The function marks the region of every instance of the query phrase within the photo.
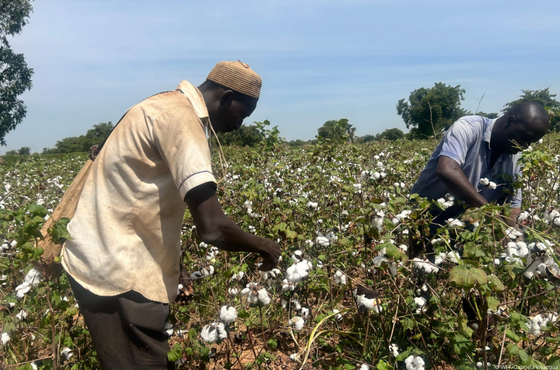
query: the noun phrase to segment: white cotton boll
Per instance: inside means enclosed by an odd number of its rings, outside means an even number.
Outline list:
[[[27,317],[27,311],[23,310],[21,310],[17,315],[16,313],[16,318],[21,321],[21,320],[25,320]]]
[[[235,273],[231,276],[231,280],[238,280],[238,281],[242,279],[244,276],[244,272],[242,271],[237,272],[239,273]]]
[[[327,247],[330,245],[329,239],[323,236],[318,236],[315,241],[318,246]]]
[[[294,291],[295,287],[295,285],[294,283],[289,281],[286,279],[285,278],[282,282],[281,287],[282,287],[282,291]]]
[[[322,261],[320,260],[318,260],[317,263],[317,268],[322,269],[324,265]]]
[[[69,360],[72,356],[73,358],[73,353],[71,349],[65,346],[61,352],[61,359],[64,361]]]
[[[210,266],[204,268],[200,271],[204,277],[212,276],[214,273],[214,267],[212,265],[208,265]]]
[[[290,354],[289,358],[294,361],[299,361],[299,357],[301,357],[296,353],[292,353],[294,354]]]
[[[229,288],[228,290],[228,294],[234,296],[238,294],[239,292],[240,291],[236,288]]]
[[[458,219],[450,218],[445,221],[447,222],[449,227],[452,228],[464,227],[466,225]]]
[[[294,299],[293,300],[292,298],[291,303],[293,307],[296,311],[301,309],[302,307],[299,301],[300,300]]]
[[[389,270],[392,276],[396,276],[397,274],[397,264],[393,262],[388,264],[389,268]],[[369,269],[368,272],[370,271]]]
[[[523,233],[512,227],[509,227],[505,232],[506,236],[507,236],[512,240],[514,240],[523,235]]]
[[[556,226],[560,226],[560,217],[556,217],[554,220],[554,225]]]
[[[526,220],[529,216],[529,213],[525,211],[523,212],[521,212],[517,219],[517,222],[521,223],[522,222]]]
[[[257,292],[258,296],[258,300],[264,305],[268,305],[271,301],[271,300],[265,288],[262,288]]]
[[[419,356],[414,355],[410,355],[407,359],[405,359],[406,370],[424,370],[425,368],[425,363],[421,357]]]
[[[222,306],[220,312],[220,320],[221,320],[225,323],[230,323],[234,321],[237,317],[237,310],[233,307]]]
[[[397,357],[399,354],[399,348],[397,344],[392,343],[391,345],[390,343],[389,349],[393,357]]]
[[[440,265],[447,259],[447,254],[442,252],[437,254],[434,259],[434,264],[439,266]]]
[[[418,258],[415,258],[411,261],[413,262],[415,267],[429,274],[438,272],[439,268],[438,267],[433,265],[429,262],[427,260],[423,260]]]
[[[497,188],[497,184],[491,181],[490,181],[488,185],[488,188],[493,190]]]
[[[480,180],[480,184],[484,186],[486,186],[491,182],[486,178],[481,178]]]
[[[306,318],[309,316],[309,309],[305,307],[302,307],[300,310],[301,317]]]
[[[359,369],[360,370],[368,370],[371,368],[366,364],[362,364]]]
[[[168,335],[169,336],[173,335],[173,326],[170,322],[166,322],[164,328],[164,329]]]
[[[281,271],[279,269],[275,268],[267,272],[259,271],[259,272],[263,277],[264,280],[275,279],[281,274]]]
[[[461,259],[457,252],[448,252],[447,257],[448,260],[456,264],[458,264]]]
[[[333,313],[336,315],[334,317],[336,321],[341,321],[343,318],[342,314],[339,313],[341,312],[337,309],[333,309]]]
[[[295,283],[299,282],[307,277],[309,273],[310,268],[309,263],[307,260],[302,260],[302,261],[289,267],[286,272],[287,272],[287,280]]]
[[[312,210],[316,210],[318,208],[318,204],[317,202],[313,202],[309,201],[306,206],[308,209]]]
[[[493,262],[494,262],[494,265],[499,266],[501,262],[502,261],[498,258],[495,258]]]
[[[24,283],[16,287],[15,292],[16,290],[16,296],[19,298],[23,298],[25,294],[29,292],[31,289],[31,285],[25,282]]]
[[[378,300],[375,298],[368,298],[364,294],[356,296],[358,306],[374,312],[374,313],[378,314],[383,311],[381,305],[378,305]]]
[[[10,244],[12,248],[15,248],[17,245],[17,241],[15,240],[13,240]]]
[[[376,171],[376,172],[373,173],[372,178],[376,180],[377,180],[381,178],[381,174],[380,173]]]
[[[528,256],[529,252],[529,250],[525,242],[517,242],[516,244],[519,258],[520,257],[525,258]]]
[[[336,283],[342,285],[346,285],[347,283],[347,279],[346,275],[339,270],[334,274],[334,279]]]
[[[9,334],[4,332],[3,334],[2,332],[1,338],[1,342],[4,347],[8,342],[9,342],[11,338],[10,338]]]
[[[420,314],[426,312],[427,307],[426,306],[427,301],[425,298],[421,297],[415,297],[414,300],[415,304],[419,307],[416,310],[416,314]]]
[[[292,256],[291,257],[294,263],[296,263],[301,262],[301,261],[303,258],[303,252],[300,250],[296,250]]]
[[[305,323],[305,321],[303,318],[296,316],[289,320],[289,325],[293,327],[295,331],[299,332],[300,331],[302,330]]]
[[[219,339],[223,339],[227,338],[227,332],[225,331],[225,327],[223,323],[213,323],[203,327],[201,334],[202,339],[207,343],[214,343]]]

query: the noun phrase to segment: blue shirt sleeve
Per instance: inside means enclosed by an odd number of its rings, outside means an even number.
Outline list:
[[[465,163],[468,152],[471,146],[476,142],[477,136],[477,132],[471,123],[465,120],[459,119],[447,131],[442,141],[442,146],[438,158],[441,156],[446,156],[454,160],[462,167]]]
[[[518,187],[515,191],[514,195],[512,195],[510,200],[511,206],[511,208],[521,208],[522,194],[522,189]],[[522,179],[522,175],[520,166],[518,162],[516,162],[514,173],[513,178],[514,176],[514,181],[518,181]]]

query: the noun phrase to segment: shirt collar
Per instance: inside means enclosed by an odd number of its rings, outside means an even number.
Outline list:
[[[483,141],[487,142],[488,144],[488,148],[491,149],[490,142],[491,144],[491,138],[493,127],[497,119],[492,119],[484,118],[483,116],[483,120],[485,120],[485,128],[483,136]]]
[[[178,86],[177,85],[177,89],[181,92],[188,98],[194,109],[199,118],[204,119],[208,119],[209,115],[207,109],[202,93],[193,85],[186,80],[182,80]]]

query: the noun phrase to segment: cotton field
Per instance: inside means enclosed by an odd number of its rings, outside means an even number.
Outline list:
[[[559,135],[550,135],[523,153],[523,208],[518,220],[522,231],[508,228],[500,215],[509,213],[509,208],[493,205],[467,211],[461,218],[450,219],[434,238],[426,238],[432,207],[446,208],[458,201],[451,195],[432,201],[409,197],[409,192],[436,144],[432,141],[379,142],[356,145],[317,144],[295,149],[281,146],[255,148],[223,148],[229,165],[221,167],[216,159],[219,198],[225,212],[246,231],[278,242],[284,250],[277,268],[268,272],[258,271],[259,256],[226,252],[201,242],[188,211],[183,221],[181,265],[191,278],[193,294],[173,305],[166,327],[171,347],[168,357],[180,369],[368,369],[493,368],[508,366],[559,366],[560,207],[559,202],[560,152]],[[48,278],[32,267],[41,254],[35,249],[38,231],[86,160],[86,155],[27,157],[14,164],[0,165],[0,314],[1,320],[0,367],[28,369],[99,369],[94,349],[65,275]],[[430,257],[418,252],[414,246],[430,244],[435,251]],[[480,180],[484,186],[492,186],[487,178]]]

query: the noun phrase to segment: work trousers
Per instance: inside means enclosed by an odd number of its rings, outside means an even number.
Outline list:
[[[169,350],[168,335],[164,329],[169,312],[169,305],[148,300],[139,293],[132,291],[115,296],[98,296],[85,289],[70,276],[68,276],[74,294],[78,302],[80,311],[88,328],[103,369],[108,370],[114,370],[175,369],[174,364],[166,359]]]

